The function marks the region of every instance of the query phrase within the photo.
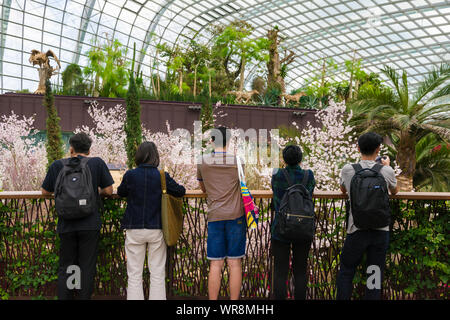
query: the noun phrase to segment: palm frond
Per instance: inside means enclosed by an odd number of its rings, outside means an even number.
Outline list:
[[[442,63],[440,67],[432,70],[428,75],[421,83],[416,92],[413,98],[411,105],[412,107],[416,107],[425,96],[430,93],[441,85],[450,78],[450,65],[446,63]],[[441,89],[439,94],[435,94],[430,100],[432,100],[441,96],[450,89],[447,86]]]
[[[422,109],[419,113],[415,115],[418,121],[420,122],[424,122],[428,120],[432,119],[436,116],[441,119],[444,120],[449,118],[450,116],[450,100],[448,103],[440,104],[429,107]]]
[[[400,129],[401,127],[401,130],[408,130],[413,123],[414,122],[410,117],[408,114],[402,114],[396,113],[398,114],[392,114],[391,117],[391,121],[397,124]]]
[[[409,91],[408,86],[407,75],[406,70],[403,70],[402,75],[402,87],[400,90],[400,99],[404,108],[404,111],[406,111],[409,106]]]
[[[445,141],[448,143],[449,141],[450,143],[450,129],[446,127],[441,126],[434,124],[424,123],[419,125],[425,130],[429,130],[427,131],[432,132],[439,136]]]
[[[381,106],[389,106],[397,112],[401,111],[401,108],[397,97],[390,88],[371,88],[362,93],[359,95],[357,100],[352,101],[348,106],[352,111],[354,113],[366,113],[370,111],[374,108]]]
[[[403,113],[406,113],[408,109],[408,95],[407,76],[405,71],[403,71],[402,77],[402,81],[403,85],[400,89],[399,80],[400,78],[398,74],[395,69],[389,66],[385,66],[381,71],[392,81],[396,90]]]
[[[377,132],[379,134],[383,136],[390,136],[395,132],[399,131],[401,129],[397,123],[391,120],[387,120],[385,121],[374,121],[367,123],[366,123],[362,126],[358,127],[360,128],[360,132],[363,133],[371,131]]]
[[[420,85],[417,89],[416,93],[413,98],[412,106],[415,107],[424,97],[442,84],[450,78],[450,64],[444,63],[438,68],[436,68],[431,71],[426,78],[422,81]],[[438,94],[435,98],[439,97]],[[444,92],[449,89],[444,90]]]
[[[432,95],[428,101],[431,102],[437,99],[442,98],[448,100],[446,101],[450,101],[450,82],[449,84],[444,86]],[[449,97],[446,97],[447,96]]]

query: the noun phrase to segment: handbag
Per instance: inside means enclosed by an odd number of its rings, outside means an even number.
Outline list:
[[[247,227],[251,229],[256,229],[259,217],[259,211],[258,207],[254,204],[254,200],[247,186],[245,181],[245,177],[242,166],[238,155],[236,158],[240,183],[242,198],[244,205],[245,214],[247,223]]]
[[[183,226],[183,201],[181,197],[177,197],[167,194],[166,179],[164,170],[160,170],[161,184],[162,191],[161,204],[161,213],[162,229],[165,242],[167,246],[175,246],[181,234]]]

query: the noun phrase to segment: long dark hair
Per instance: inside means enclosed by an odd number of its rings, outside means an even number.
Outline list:
[[[142,164],[148,164],[155,167],[158,167],[160,162],[159,155],[157,148],[155,144],[155,143],[146,141],[140,144],[135,155],[135,161],[137,166],[141,165]]]

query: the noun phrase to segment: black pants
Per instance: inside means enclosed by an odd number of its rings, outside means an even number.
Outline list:
[[[379,280],[380,285],[383,280],[383,275],[385,267],[385,262],[387,251],[389,244],[389,231],[367,230],[359,230],[347,235],[344,244],[340,258],[340,268],[337,279],[337,300],[348,300],[352,297],[353,284],[353,280],[357,267],[361,262],[364,254],[367,254],[367,266],[376,266],[380,269]],[[370,300],[377,300],[381,298],[382,288],[370,288],[366,284],[365,295],[365,299]]]
[[[306,300],[306,295],[307,275],[306,273],[308,256],[312,241],[308,241],[295,243],[287,243],[272,239],[272,254],[274,258],[274,299],[278,300],[282,300],[286,299],[287,293],[287,284],[289,268],[289,260],[291,249],[292,247],[292,263],[295,289],[294,292],[294,300]]]
[[[57,294],[59,300],[71,300],[76,298],[82,300],[86,300],[90,299],[94,288],[94,279],[96,271],[96,265],[99,237],[100,231],[78,231],[59,234],[60,238],[60,249]],[[80,289],[73,288],[73,286],[68,284],[68,278],[70,283],[74,285],[75,273],[74,268],[69,266],[78,266],[80,271],[79,275],[80,285]]]

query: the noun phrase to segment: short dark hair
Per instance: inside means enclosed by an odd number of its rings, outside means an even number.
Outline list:
[[[289,165],[293,166],[299,164],[302,160],[302,155],[303,157],[302,151],[300,147],[296,145],[289,145],[284,148],[282,152],[283,158],[286,164]]]
[[[155,143],[146,141],[146,142],[141,143],[136,152],[135,157],[135,162],[137,166],[141,165],[142,164],[148,164],[155,167],[158,167],[160,162],[159,154]]]
[[[222,147],[226,147],[226,146],[230,140],[231,136],[230,130],[227,128],[223,126],[222,126],[212,130],[212,134],[211,139],[214,143],[216,140],[221,141],[222,141]],[[221,145],[217,145],[216,143],[216,147],[218,147]]]
[[[81,153],[85,154],[89,153],[91,145],[92,145],[92,139],[87,134],[83,132],[80,132],[70,137],[69,142],[70,146],[74,149],[75,153]]]
[[[374,132],[367,132],[359,137],[358,141],[358,145],[360,149],[360,152],[364,155],[372,155],[376,150],[382,143],[383,142],[383,138],[378,134]]]

